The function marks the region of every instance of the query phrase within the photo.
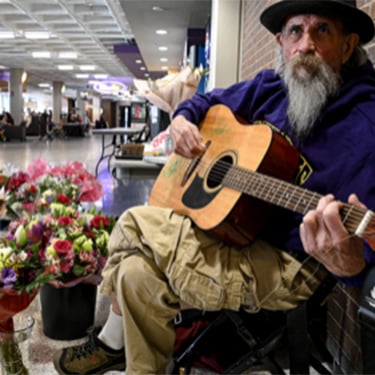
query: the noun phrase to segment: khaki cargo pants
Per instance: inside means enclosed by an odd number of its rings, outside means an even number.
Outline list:
[[[110,255],[103,273],[104,279],[100,290],[107,295],[114,293],[117,298],[123,314],[123,327],[125,334],[125,347],[127,362],[126,374],[164,374],[171,358],[175,337],[173,319],[178,313],[183,302],[202,310],[210,311],[224,309],[238,310],[242,306],[251,313],[255,313],[261,308],[276,310],[284,310],[291,309],[310,296],[327,272],[313,260],[307,261],[302,265],[288,254],[270,246],[259,239],[251,245],[240,250],[226,245],[210,237],[193,225],[188,218],[174,214],[170,209],[143,206],[130,209],[121,216],[111,235],[109,247]]]

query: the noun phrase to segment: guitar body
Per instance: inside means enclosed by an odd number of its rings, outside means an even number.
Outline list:
[[[253,241],[265,224],[272,205],[230,187],[223,183],[223,174],[222,165],[228,165],[232,169],[238,166],[247,170],[259,172],[286,181],[292,181],[299,164],[299,154],[283,137],[265,125],[254,125],[250,126],[239,123],[229,109],[222,105],[216,105],[210,109],[200,126],[200,131],[207,146],[207,150],[202,156],[192,160],[180,156],[176,154],[172,154],[158,176],[150,195],[149,204],[161,207],[171,208],[177,213],[189,216],[199,228],[209,232],[219,239],[236,246],[242,247]]]

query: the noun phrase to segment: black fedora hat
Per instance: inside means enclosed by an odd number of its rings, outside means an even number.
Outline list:
[[[367,43],[373,38],[375,30],[373,21],[366,13],[356,8],[356,0],[283,0],[272,5],[263,11],[260,17],[261,23],[270,31],[275,34],[280,32],[287,17],[297,14],[314,14],[341,19],[349,30],[358,34],[362,43]]]

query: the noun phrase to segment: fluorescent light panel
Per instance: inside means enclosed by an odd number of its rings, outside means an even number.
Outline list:
[[[106,74],[96,74],[95,73],[94,78],[99,79],[104,79],[108,78],[108,75]]]
[[[75,77],[79,79],[87,79],[89,76],[89,74],[76,74]]]
[[[81,65],[80,68],[80,70],[85,71],[91,71],[95,70],[95,66],[93,65]]]
[[[49,58],[51,57],[51,53],[48,51],[36,51],[32,52],[32,57],[35,58]]]
[[[70,59],[77,59],[78,57],[77,53],[75,52],[62,52],[58,53],[58,55],[59,58]]]
[[[47,32],[27,32],[27,30],[24,34],[24,36],[28,39],[48,39],[50,38],[50,34]]]
[[[11,31],[3,31],[1,32],[0,33],[0,39],[11,39],[15,38],[15,33]]]
[[[73,70],[74,66],[73,68],[73,65],[58,65],[58,70],[66,70],[64,71],[69,70]]]

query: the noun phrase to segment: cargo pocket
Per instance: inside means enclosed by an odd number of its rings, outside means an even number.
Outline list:
[[[196,273],[189,269],[184,268],[177,264],[173,264],[170,270],[169,279],[171,288],[175,294],[179,296],[181,300],[198,309],[209,311],[219,310],[223,308],[224,300],[224,289],[214,280],[207,276]]]

